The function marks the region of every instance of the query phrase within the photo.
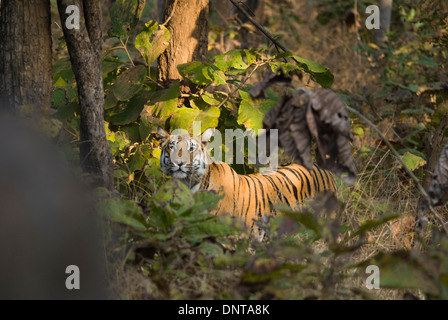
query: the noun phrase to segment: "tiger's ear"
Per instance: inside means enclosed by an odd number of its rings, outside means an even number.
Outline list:
[[[213,135],[215,131],[215,128],[209,128],[204,131],[204,132],[201,136],[201,140],[202,144],[206,146],[210,141],[210,140]]]
[[[162,143],[166,141],[169,138],[170,134],[162,128],[159,126],[157,131],[158,137],[157,137]]]

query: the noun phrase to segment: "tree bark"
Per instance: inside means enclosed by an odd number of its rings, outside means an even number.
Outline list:
[[[101,2],[88,0],[57,0],[58,8],[74,74],[76,79],[80,106],[80,158],[83,169],[98,179],[97,184],[113,190],[113,165],[111,152],[106,137],[104,125],[104,98],[101,59],[103,42],[102,37],[102,23]],[[80,29],[68,29],[65,22],[67,18],[66,9],[70,5],[76,5],[80,12]]]
[[[380,20],[380,29],[375,30],[374,37],[374,43],[378,45],[382,45],[386,40],[387,42],[387,37],[386,32],[390,30],[391,15],[392,7],[393,0],[379,0]]]
[[[442,117],[432,137],[428,139],[427,146],[427,163],[425,167],[425,171],[423,179],[422,186],[427,191],[431,181],[432,175],[436,166],[441,152],[445,144],[444,138],[444,134],[448,125],[448,113],[445,113]]]
[[[159,79],[162,83],[168,83],[172,80],[177,79],[182,79],[177,69],[177,65],[193,61],[205,61],[208,50],[208,33],[209,25],[208,21],[209,11],[209,0],[177,0],[167,0],[164,16],[166,22],[172,11],[175,3],[176,3],[175,11],[166,26],[171,34],[170,43],[166,51],[160,56],[158,61]]]
[[[157,15],[160,23],[161,25],[164,21],[163,22],[164,17],[165,5],[165,0],[157,0]]]
[[[11,109],[17,110],[20,105],[28,104],[38,107],[50,108],[53,84],[52,69],[50,2],[49,0],[4,0],[1,2],[0,23],[0,97]]]

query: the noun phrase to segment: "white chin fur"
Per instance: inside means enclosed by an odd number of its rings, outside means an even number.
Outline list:
[[[173,177],[177,179],[183,179],[187,178],[187,174],[183,172],[179,171],[175,172],[172,174],[172,178]]]

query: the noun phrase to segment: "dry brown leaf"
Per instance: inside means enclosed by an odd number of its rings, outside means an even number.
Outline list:
[[[353,138],[350,129],[350,120],[344,103],[337,94],[328,89],[321,89],[313,93],[300,88],[290,96],[283,96],[273,109],[266,114],[263,123],[264,129],[278,129],[279,141],[279,146],[284,148],[285,153],[293,157],[295,162],[304,166],[308,169],[312,170],[311,137],[315,137],[318,148],[317,162],[322,168],[331,170],[337,175],[342,177],[346,183],[353,184],[356,176],[356,172],[352,156],[350,143]]]

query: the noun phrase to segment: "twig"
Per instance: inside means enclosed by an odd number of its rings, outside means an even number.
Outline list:
[[[231,3],[246,16],[247,19],[261,32],[273,43],[274,43],[276,47],[281,49],[285,52],[289,51],[279,42],[266,30],[259,23],[253,19],[249,13],[243,8],[234,0],[230,0]],[[298,60],[293,57],[289,57],[293,60],[299,65],[302,65]]]
[[[126,41],[126,45],[125,43],[124,44],[121,38],[119,38],[121,45],[122,43],[123,48],[125,51],[132,65],[132,66],[136,66],[135,65],[129,53],[129,51],[128,51],[126,46],[127,44],[127,39]]]
[[[166,21],[162,24],[159,26],[164,26],[170,21],[174,14],[178,0],[174,0],[176,1],[174,2],[172,10],[169,16]]]
[[[405,163],[399,154],[392,145],[375,124],[374,124],[367,118],[355,109],[348,106],[346,106],[349,111],[362,119],[371,127],[375,130],[386,144],[408,174],[414,182],[416,184],[417,188],[420,192],[427,203],[428,207],[431,212],[436,218],[441,225],[447,235],[448,235],[448,229],[443,220],[437,212],[436,213],[433,207],[432,207],[430,198],[418,179],[409,168]]]
[[[239,86],[229,94],[228,93],[227,97],[216,107],[219,108],[226,102],[242,87],[258,68],[261,65],[257,64],[256,64],[254,68],[251,72],[242,82],[240,86]]]

